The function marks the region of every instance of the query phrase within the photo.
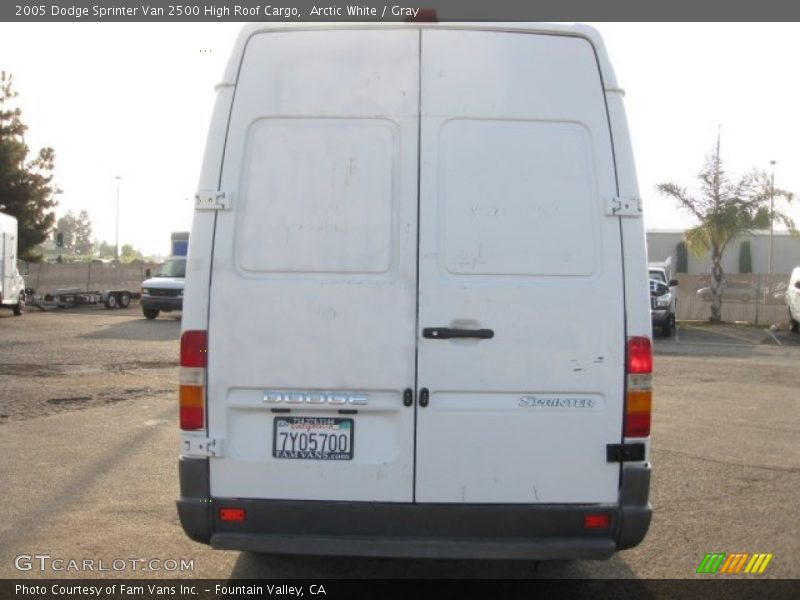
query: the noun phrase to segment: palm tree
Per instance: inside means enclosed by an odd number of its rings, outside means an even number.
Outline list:
[[[793,220],[782,212],[769,209],[775,197],[782,197],[791,202],[793,195],[786,191],[773,188],[773,184],[766,172],[753,170],[734,183],[723,170],[720,155],[720,139],[718,135],[715,152],[707,156],[705,164],[698,177],[701,182],[700,195],[690,195],[687,190],[673,183],[663,183],[656,186],[661,194],[674,198],[683,209],[696,218],[698,224],[685,232],[684,239],[688,248],[694,255],[699,256],[711,251],[711,290],[712,296],[710,321],[714,323],[721,322],[723,268],[722,259],[725,249],[731,241],[756,228],[768,228],[771,221],[778,221],[794,232],[795,228]]]

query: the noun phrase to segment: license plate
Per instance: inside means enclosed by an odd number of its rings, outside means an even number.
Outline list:
[[[284,459],[341,460],[353,460],[354,420],[346,418],[308,417],[274,417],[273,457]]]

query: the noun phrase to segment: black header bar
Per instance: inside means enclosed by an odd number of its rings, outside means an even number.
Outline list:
[[[800,3],[783,0],[760,0],[756,2],[725,0],[680,0],[658,1],[636,0],[365,0],[358,1],[254,0],[217,1],[175,0],[173,4],[150,3],[146,0],[12,0],[0,3],[0,20],[10,22],[207,22],[222,21],[241,22],[250,21],[273,22],[400,22],[409,20],[446,22],[469,21],[519,22],[524,21],[566,22],[579,21],[624,21],[743,22],[800,21]]]

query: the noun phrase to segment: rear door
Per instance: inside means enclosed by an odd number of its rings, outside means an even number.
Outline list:
[[[619,219],[604,216],[604,199],[616,195],[613,158],[603,88],[592,46],[583,39],[560,36],[471,31],[426,30],[422,31],[419,282],[419,330],[434,329],[419,337],[418,386],[429,402],[417,412],[416,500],[422,502],[544,503],[614,502],[617,498],[619,466],[606,463],[605,444],[620,440],[623,408],[624,314]],[[449,335],[493,336],[453,338]]]
[[[215,233],[209,327],[208,391],[209,434],[224,441],[224,457],[210,461],[211,494],[220,497],[390,501],[413,500],[414,408],[404,405],[404,392],[415,385],[419,31],[352,31],[266,32],[250,38],[241,66],[231,114],[221,184],[232,197],[232,210],[218,212]]]
[[[0,287],[0,295],[4,302],[13,302],[12,294],[13,292],[14,274],[15,258],[14,254],[15,246],[15,236],[9,233],[3,232],[0,236],[2,244],[0,251],[2,254],[2,260],[0,263],[0,283],[3,287]]]

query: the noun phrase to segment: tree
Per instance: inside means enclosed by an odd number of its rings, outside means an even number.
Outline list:
[[[73,253],[75,245],[75,236],[77,225],[77,219],[71,211],[68,211],[65,215],[57,220],[56,225],[56,233],[61,234],[62,238],[61,251],[67,253]]]
[[[751,245],[749,241],[743,241],[740,246],[739,255],[739,273],[745,274],[752,273],[752,262]]]
[[[723,268],[722,259],[725,250],[731,241],[755,228],[769,227],[771,218],[794,231],[794,222],[789,216],[779,211],[770,211],[771,200],[780,196],[791,202],[793,196],[789,192],[773,188],[770,178],[764,171],[752,171],[734,182],[727,175],[723,169],[720,157],[720,140],[718,136],[715,152],[707,156],[705,164],[698,176],[701,183],[699,195],[690,195],[687,190],[673,183],[662,183],[656,187],[662,194],[675,199],[682,208],[697,219],[699,224],[685,232],[684,237],[689,250],[698,257],[710,250],[711,256],[711,288],[712,296],[710,322],[721,322]]]
[[[76,220],[74,236],[74,250],[76,254],[85,255],[92,254],[93,250],[92,235],[92,225],[87,211],[81,210]]]
[[[120,253],[121,251],[120,261],[126,263],[131,262],[135,260],[141,260],[143,257],[142,253],[138,250],[134,248],[131,244],[124,244],[121,248]]]
[[[676,246],[677,263],[676,268],[676,273],[688,273],[688,250],[685,241],[681,240]]]
[[[21,110],[9,105],[18,94],[13,90],[12,77],[3,70],[0,74],[0,209],[18,219],[18,244],[20,257],[30,257],[31,250],[46,239],[55,222],[55,216],[52,210],[56,205],[55,195],[61,191],[53,184],[54,152],[53,148],[42,148],[32,160],[28,160],[29,149],[24,142],[24,134],[27,128],[21,121]]]
[[[95,240],[94,245],[94,254],[99,258],[116,259],[116,246],[105,241]]]
[[[92,228],[90,219],[87,211],[82,210],[77,217],[70,210],[57,221],[56,228],[57,232],[62,234],[63,243],[62,246],[63,251],[67,253],[81,255],[88,255],[92,254],[94,246],[91,239]]]

